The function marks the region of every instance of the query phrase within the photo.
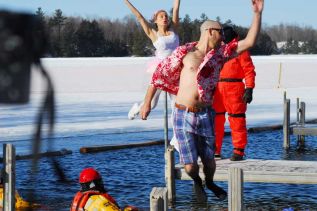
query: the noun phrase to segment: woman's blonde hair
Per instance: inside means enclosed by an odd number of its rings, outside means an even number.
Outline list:
[[[159,13],[163,12],[167,14],[167,12],[165,10],[161,9],[159,10],[158,10],[154,13],[152,17],[152,21],[155,22],[155,20],[156,20]]]

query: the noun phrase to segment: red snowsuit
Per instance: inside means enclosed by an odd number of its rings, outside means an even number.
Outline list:
[[[247,106],[243,99],[244,92],[245,88],[254,88],[255,84],[255,75],[254,67],[249,52],[245,51],[237,57],[230,60],[224,65],[220,73],[220,77],[214,95],[213,106],[216,112],[215,123],[215,135],[216,149],[215,154],[221,154],[221,150],[224,133],[225,113],[228,112],[228,117],[230,125],[232,138],[232,142],[234,149],[234,153],[238,154],[243,156],[245,147],[247,143],[247,139],[246,118],[245,113],[247,109]],[[244,78],[245,84],[242,82]]]

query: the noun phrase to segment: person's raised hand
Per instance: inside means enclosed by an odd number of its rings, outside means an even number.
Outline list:
[[[252,0],[252,4],[253,10],[255,13],[261,13],[263,11],[264,5],[264,0]]]

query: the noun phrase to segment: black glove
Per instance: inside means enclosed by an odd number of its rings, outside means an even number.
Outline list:
[[[243,96],[243,101],[246,103],[250,104],[253,98],[252,94],[253,96],[253,88],[246,88]]]

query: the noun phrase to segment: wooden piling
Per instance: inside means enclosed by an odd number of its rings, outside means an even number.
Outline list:
[[[300,105],[300,111],[301,109],[300,116],[300,122],[301,126],[305,126],[305,118],[306,120],[305,116],[306,108],[305,102],[301,102]]]
[[[300,118],[300,108],[299,103],[300,105],[299,100],[299,98],[296,98],[296,110],[297,108],[296,113],[296,120],[297,124],[299,124]]]
[[[174,204],[176,196],[175,179],[175,166],[174,147],[170,145],[169,145],[166,151],[165,155],[166,161],[166,165],[165,174],[166,184],[168,195],[168,205],[171,206]]]
[[[305,118],[306,120],[305,115],[306,109],[305,102],[301,102],[300,105],[300,112],[299,123],[301,127],[305,127]],[[305,142],[305,135],[299,135],[298,138],[299,138],[298,141],[298,145],[299,143],[298,147],[300,148],[304,148]]]
[[[290,145],[290,99],[286,99],[284,102],[284,113],[283,130],[283,145],[284,149],[289,149]]]
[[[3,153],[4,159],[3,164],[4,168],[3,177],[3,185],[4,189],[3,202],[3,210],[6,211],[14,211],[15,209],[15,158],[15,147],[11,144],[4,144],[3,147]]]
[[[168,210],[167,199],[167,188],[163,187],[154,187],[151,192],[150,197],[150,211],[166,211]]]
[[[296,98],[296,124],[299,125],[300,119],[300,103],[299,98]],[[297,135],[297,145],[299,145],[300,139],[300,135]]]
[[[242,211],[244,210],[243,195],[243,171],[241,168],[237,167],[230,167],[229,170],[228,190],[229,194],[228,201],[228,205],[229,211]]]
[[[165,146],[165,150],[167,150],[168,144],[169,146],[168,135],[168,96],[167,98],[168,93],[166,92],[165,91],[164,98],[165,98],[164,103],[164,138]]]

